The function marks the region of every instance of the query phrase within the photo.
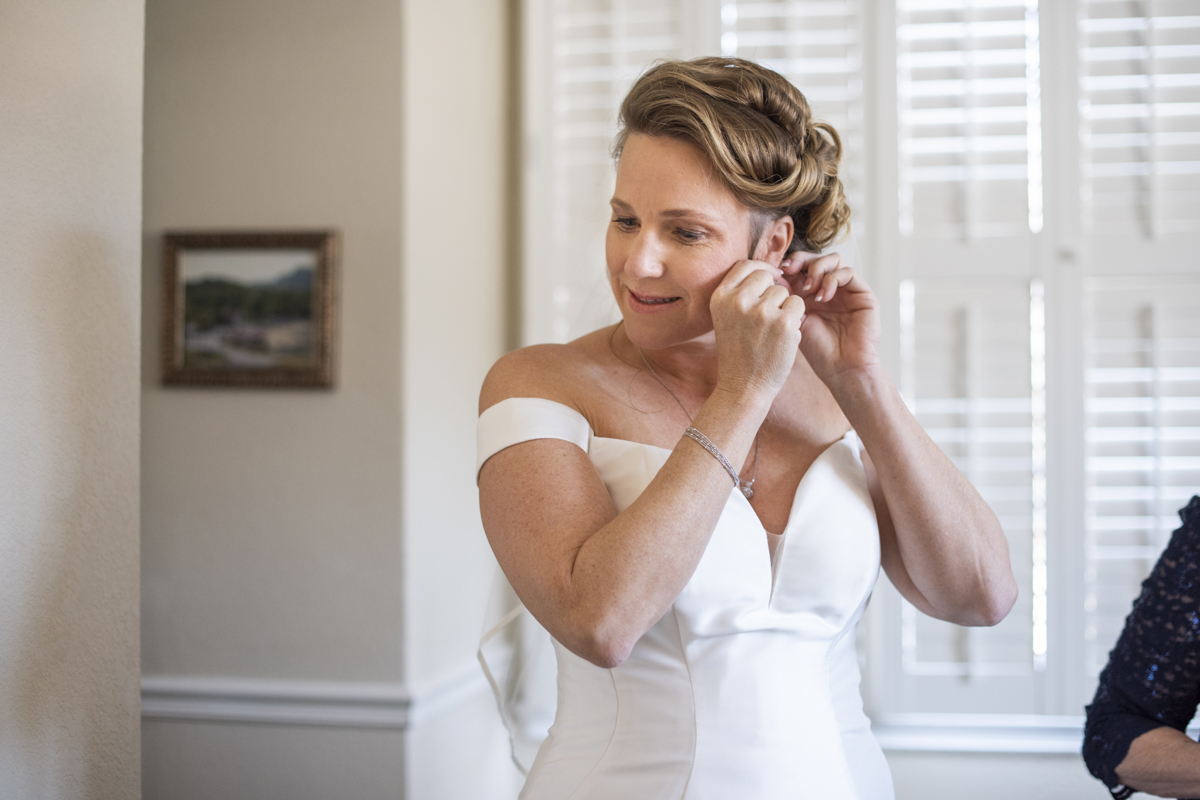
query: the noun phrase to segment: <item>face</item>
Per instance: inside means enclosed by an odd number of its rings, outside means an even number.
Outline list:
[[[606,239],[606,256],[611,286],[624,319],[626,333],[634,343],[647,349],[658,349],[712,335],[713,327],[709,306],[711,294],[734,263],[749,256],[752,215],[721,182],[700,150],[679,140],[632,134],[625,143],[618,167],[610,221]]]

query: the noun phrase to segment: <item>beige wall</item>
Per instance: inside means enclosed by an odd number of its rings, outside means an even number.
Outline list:
[[[147,334],[143,354],[143,669],[146,674],[189,674],[384,681],[401,679],[400,507],[400,336],[401,96],[399,6],[392,0],[334,4],[312,0],[151,1],[147,3],[144,324],[148,333],[160,330],[161,234],[166,229],[337,227],[343,234],[338,385],[335,391],[273,391],[160,387],[159,337]]]
[[[138,661],[138,380],[141,186],[142,4],[136,0],[10,1],[0,4],[0,264],[0,522],[0,798],[135,798],[139,796]]]
[[[143,737],[144,796],[172,800],[292,800],[311,798],[318,800],[403,800],[403,740],[400,732],[296,726],[277,726],[147,721]]]
[[[147,6],[144,308],[143,393],[143,671],[150,679],[235,678],[253,695],[300,688],[323,701],[360,690],[412,698],[410,724],[248,724],[230,719],[203,722],[159,708],[144,724],[146,797],[486,797],[495,789],[495,772],[479,765],[504,762],[504,739],[473,655],[494,566],[479,523],[473,477],[475,402],[485,370],[504,350],[506,279],[512,244],[507,232],[509,4],[504,0],[321,2],[317,0],[149,0]],[[161,233],[172,228],[290,228],[336,226],[343,234],[338,381],[333,392],[161,388],[158,341]]]

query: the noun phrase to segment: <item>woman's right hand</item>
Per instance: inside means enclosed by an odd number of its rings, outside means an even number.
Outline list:
[[[710,308],[716,337],[718,357],[718,388],[731,392],[756,394],[769,403],[782,388],[794,366],[801,338],[800,326],[804,319],[805,310],[804,301],[778,282],[779,269],[766,262],[743,260],[735,263],[712,294]]]

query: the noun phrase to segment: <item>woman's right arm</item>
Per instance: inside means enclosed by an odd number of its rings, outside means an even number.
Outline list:
[[[1200,744],[1175,728],[1165,726],[1156,728],[1139,736],[1131,743],[1126,756],[1116,768],[1117,775],[1125,786],[1157,796],[1176,798],[1200,798]]]
[[[710,454],[689,439],[682,439],[652,482],[628,508],[618,514],[591,460],[577,445],[556,439],[539,439],[518,444],[497,453],[484,464],[479,476],[480,504],[484,528],[499,563],[518,596],[538,621],[564,646],[598,666],[614,667],[627,657],[635,642],[667,611],[696,568],[732,488],[731,477]],[[711,398],[693,422],[737,465],[745,459],[759,421],[766,411],[753,401],[722,395]],[[513,365],[501,361],[485,384],[480,407],[487,407],[514,394],[495,391]]]
[[[521,601],[564,647],[603,668],[622,663],[638,639],[664,615],[695,571],[732,489],[731,477],[713,456],[686,436],[640,496],[619,515],[588,455],[571,443],[552,439],[533,440],[504,449],[486,461],[479,476],[481,514],[485,531],[498,561]],[[732,371],[695,416],[693,426],[709,437],[734,465],[742,464],[786,374],[762,377],[764,361],[797,348],[803,306],[789,299],[770,274],[748,262],[740,262],[714,294],[713,305],[739,302],[744,324],[718,341],[725,362],[744,365],[743,372]],[[572,404],[554,380],[563,365],[554,363],[553,351],[529,349],[508,355],[495,366],[485,382],[479,403],[481,411],[508,397],[535,396]]]

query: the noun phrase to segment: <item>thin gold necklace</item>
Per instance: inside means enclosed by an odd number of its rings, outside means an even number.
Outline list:
[[[642,348],[636,347],[642,362],[653,377],[671,396],[683,411],[688,418],[690,423],[694,421],[692,416],[680,399],[670,388],[659,375],[645,356]],[[759,438],[760,432],[756,432],[754,457],[751,481],[740,483],[738,488],[748,500],[753,497],[754,493],[752,487],[756,479],[759,450]]]

